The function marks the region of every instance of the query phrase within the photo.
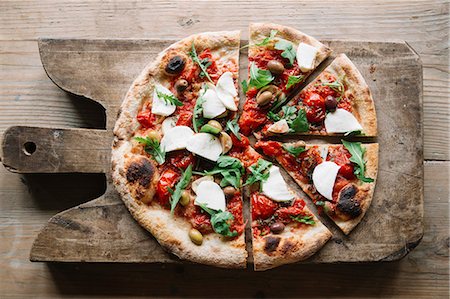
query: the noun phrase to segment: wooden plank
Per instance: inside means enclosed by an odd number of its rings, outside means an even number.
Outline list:
[[[72,206],[76,202],[102,191],[98,180],[91,177],[78,177],[77,182],[83,184],[84,189],[72,183],[73,177],[53,175],[28,175],[24,178],[0,168],[0,196],[2,203],[0,217],[1,255],[0,288],[3,296],[20,298],[41,296],[48,298],[59,298],[65,296],[73,298],[120,296],[126,298],[138,296],[173,297],[290,297],[345,298],[349,297],[392,298],[448,298],[449,281],[448,258],[449,196],[448,179],[450,175],[450,162],[426,162],[425,167],[425,235],[419,246],[403,259],[395,263],[299,265],[286,266],[267,272],[262,272],[225,270],[195,265],[128,264],[32,263],[28,261],[29,249],[43,222],[58,210]],[[133,245],[144,250],[140,242]],[[292,284],[293,278],[301,283]],[[318,283],[328,287],[317,287]]]

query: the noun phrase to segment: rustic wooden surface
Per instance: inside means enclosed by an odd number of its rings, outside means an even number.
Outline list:
[[[16,175],[0,169],[0,257],[0,292],[3,297],[58,297],[165,296],[216,297],[220,296],[285,297],[361,297],[448,298],[448,262],[449,232],[448,209],[449,147],[448,123],[449,117],[448,82],[448,1],[384,1],[347,2],[336,4],[333,0],[310,3],[294,1],[281,4],[268,1],[243,3],[229,2],[183,2],[123,3],[80,1],[40,1],[4,1],[0,3],[0,112],[0,131],[11,125],[98,128],[104,128],[103,108],[88,101],[72,101],[73,97],[57,89],[46,76],[40,63],[36,40],[39,36],[91,38],[159,38],[164,37],[177,38],[209,28],[215,30],[232,27],[245,30],[249,21],[268,20],[296,27],[320,38],[339,38],[385,40],[406,40],[419,54],[424,64],[424,116],[425,158],[432,161],[425,163],[425,235],[420,245],[404,259],[399,262],[375,265],[307,265],[302,272],[295,266],[264,273],[213,271],[206,267],[192,266],[62,264],[29,263],[28,256],[33,238],[52,215],[80,203],[82,199],[95,198],[105,191],[104,175]]]
[[[99,102],[105,107],[107,130],[64,129],[53,130],[45,128],[13,127],[5,132],[3,143],[3,163],[10,169],[20,173],[105,172],[108,184],[107,192],[102,198],[61,213],[52,218],[39,235],[31,250],[30,259],[36,261],[145,262],[164,262],[175,260],[160,248],[157,243],[134,222],[118,197],[109,179],[110,158],[109,153],[112,140],[112,128],[115,122],[118,108],[130,84],[144,66],[173,41],[137,40],[89,40],[51,39],[39,41],[39,48],[44,69],[53,82],[66,91],[87,97]],[[348,237],[338,234],[307,262],[346,262],[391,261],[402,257],[419,244],[423,234],[423,163],[421,111],[422,105],[422,68],[417,55],[404,43],[357,42],[323,41],[338,54],[346,53],[366,78],[375,100],[380,133],[376,140],[380,145],[379,177],[372,207],[362,222]],[[246,77],[246,50],[241,53],[241,78]],[[22,147],[28,141],[36,145],[36,151],[32,154]],[[138,242],[142,245],[139,250],[130,245]],[[313,80],[318,71],[308,80]]]

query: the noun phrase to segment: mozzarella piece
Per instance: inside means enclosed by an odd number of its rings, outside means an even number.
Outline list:
[[[162,99],[158,97],[157,91],[161,93],[169,95],[174,96],[172,92],[168,89],[160,84],[156,84],[154,89],[153,96],[152,107],[151,112],[154,114],[164,116],[168,116],[172,114],[176,110],[176,106],[170,103],[167,103]]]
[[[162,130],[163,134],[166,134],[168,130],[169,130],[176,126],[177,121],[177,117],[166,117],[162,123]]]
[[[211,119],[225,112],[226,108],[222,102],[217,95],[216,91],[214,87],[209,87],[207,91],[204,93],[202,97],[203,97],[204,101],[202,105],[203,111],[203,116],[206,118]]]
[[[279,168],[276,166],[271,166],[268,179],[262,183],[262,192],[267,196],[273,200],[278,202],[283,201],[289,201],[293,199],[294,195],[289,189],[280,172]]]
[[[213,135],[208,133],[199,133],[192,136],[187,140],[187,144],[186,149],[195,154],[210,160],[213,161],[217,161],[219,157],[222,152],[222,147],[219,139]]]
[[[326,160],[328,153],[328,146],[326,145],[323,145],[319,146],[319,149],[320,155],[324,162]]]
[[[199,206],[203,204],[207,207],[216,211],[225,211],[226,204],[225,200],[225,196],[223,191],[221,187],[216,183],[212,181],[207,180],[200,183],[197,188],[197,196],[195,199],[194,204]]]
[[[280,120],[271,125],[267,130],[270,132],[279,134],[286,133],[289,131],[289,126],[286,120],[285,119],[281,119],[283,120]]]
[[[317,191],[323,196],[329,200],[332,200],[332,193],[337,174],[340,168],[336,163],[329,161],[325,161],[316,166],[313,173],[312,177],[313,183]]]
[[[185,126],[175,126],[166,132],[161,140],[161,148],[166,152],[177,150],[185,149],[188,141],[195,133],[189,127]]]
[[[237,111],[237,107],[234,99],[237,95],[237,91],[233,80],[233,76],[231,72],[224,72],[218,80],[216,87],[217,96],[221,101],[226,108],[232,111]]]
[[[329,112],[326,116],[324,122],[327,133],[344,133],[361,130],[363,129],[353,114],[344,109],[337,109],[333,112]]]
[[[206,175],[208,176],[204,176],[192,182],[191,187],[195,194],[196,193],[197,195],[197,188],[200,183],[206,181],[214,181],[214,180],[213,176],[212,176]]]
[[[314,64],[316,56],[318,52],[318,49],[310,45],[301,42],[298,46],[297,49],[296,56],[298,64],[299,67],[301,71],[306,72],[311,70],[314,69]]]

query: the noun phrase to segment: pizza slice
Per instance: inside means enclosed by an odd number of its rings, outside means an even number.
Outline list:
[[[236,129],[233,122],[237,109],[238,99],[237,88],[240,35],[238,31],[228,32],[206,33],[191,36],[174,44],[162,52],[137,78],[126,95],[114,131],[115,137],[112,153],[113,181],[127,207],[138,223],[150,232],[164,248],[183,259],[221,267],[236,268],[245,267],[247,255],[245,243],[242,198],[237,178],[243,170],[241,163],[224,155],[232,148],[230,133]],[[223,176],[223,166],[229,167],[233,163],[234,170]],[[205,170],[213,171],[205,176]]]
[[[368,86],[359,71],[345,54],[340,54],[326,69],[287,104],[276,113],[272,111],[268,113],[268,119],[261,131],[256,135],[265,137],[280,134],[331,135],[353,134],[355,135],[376,136],[377,130],[376,114],[372,97]]]
[[[283,143],[276,141],[260,141],[256,143],[255,147],[262,150],[266,156],[272,157],[288,172],[303,190],[313,201],[319,207],[323,206],[323,210],[347,235],[359,223],[370,206],[373,195],[378,166],[378,143],[364,144],[342,140],[343,144],[336,144],[306,145],[301,141],[294,143]]]
[[[243,111],[239,121],[242,133],[246,136],[266,123],[268,112],[275,109],[285,103],[286,97],[325,59],[331,54],[331,50],[314,38],[290,27],[266,23],[256,23],[250,25],[250,35],[248,55],[249,59],[249,80],[243,82],[243,89],[246,94],[246,101],[243,107]]]

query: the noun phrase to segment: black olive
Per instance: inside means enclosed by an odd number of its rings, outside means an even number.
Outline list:
[[[181,56],[173,56],[168,62],[165,68],[165,72],[169,75],[174,75],[178,74],[184,69],[185,65],[185,59]]]
[[[279,234],[284,231],[285,225],[281,222],[276,222],[271,225],[270,224],[270,229],[273,234]]]
[[[332,111],[336,110],[337,106],[337,99],[334,97],[330,95],[328,95],[325,99],[325,105],[327,110]]]

